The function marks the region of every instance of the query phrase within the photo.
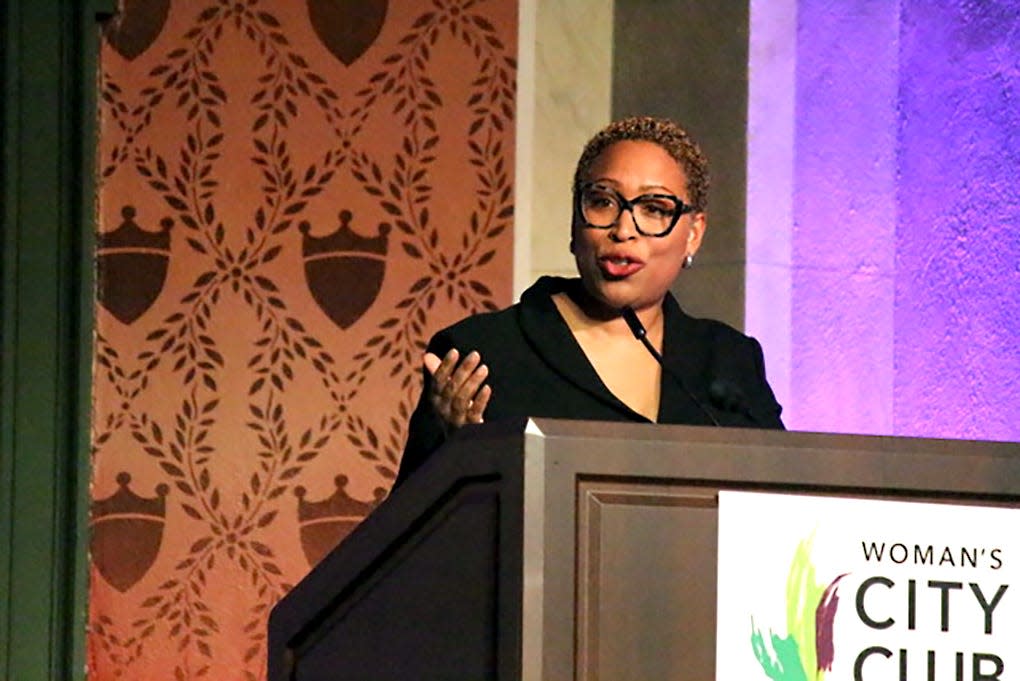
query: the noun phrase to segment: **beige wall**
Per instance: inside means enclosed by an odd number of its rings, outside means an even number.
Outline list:
[[[571,206],[571,180],[580,150],[593,133],[608,123],[612,116],[613,0],[524,0],[521,4],[520,64],[518,96],[518,145],[516,250],[514,288],[516,296],[540,275],[574,276],[576,269],[568,249]]]

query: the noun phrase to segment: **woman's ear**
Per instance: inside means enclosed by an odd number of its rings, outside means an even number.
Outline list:
[[[569,251],[572,255],[576,255],[576,236],[580,227],[576,212],[571,219],[569,247]]]
[[[686,253],[693,256],[700,248],[707,226],[707,218],[705,212],[699,212],[693,214],[692,224],[688,232],[687,238]]]

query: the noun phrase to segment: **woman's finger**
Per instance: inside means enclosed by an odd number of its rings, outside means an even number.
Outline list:
[[[457,396],[465,398],[468,403],[476,398],[476,394],[484,383],[488,376],[488,367],[484,364],[480,364],[465,380],[461,385],[457,392]]]
[[[456,367],[443,389],[443,395],[448,399],[453,400],[460,394],[464,385],[480,363],[481,359],[478,351],[472,351],[465,356]]]
[[[459,353],[455,347],[448,351],[439,364],[432,373],[435,383],[440,385],[445,384],[457,364],[459,357]],[[428,355],[433,353],[426,353],[426,367],[428,370]]]
[[[439,356],[430,352],[426,352],[423,358],[423,365],[430,375],[435,375],[442,362]]]
[[[432,374],[433,379],[431,387],[430,396],[434,406],[445,416],[447,407],[443,405],[449,401],[453,387],[450,383],[450,377],[454,370],[459,359],[459,352],[454,348],[447,352]],[[426,356],[425,361],[427,370],[431,361]]]
[[[475,369],[464,381],[457,390],[453,397],[452,404],[454,415],[459,425],[469,421],[468,416],[478,392],[488,375],[488,368],[483,364]]]
[[[467,423],[482,423],[485,409],[488,403],[492,393],[492,387],[485,383],[477,392],[471,404],[466,417]]]

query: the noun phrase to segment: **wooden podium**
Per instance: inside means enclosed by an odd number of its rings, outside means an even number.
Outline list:
[[[714,679],[717,499],[721,489],[748,490],[1020,506],[1020,448],[1018,444],[567,421],[540,419],[527,422],[492,424],[464,429],[369,517],[274,608],[269,627],[269,681],[374,680],[585,680]]]

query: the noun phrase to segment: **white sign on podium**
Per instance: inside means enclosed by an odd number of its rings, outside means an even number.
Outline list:
[[[959,505],[722,491],[719,500],[717,679],[723,681],[986,681],[1020,680],[1020,509]]]

